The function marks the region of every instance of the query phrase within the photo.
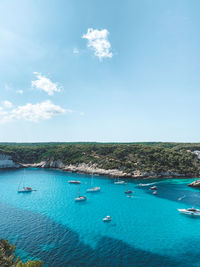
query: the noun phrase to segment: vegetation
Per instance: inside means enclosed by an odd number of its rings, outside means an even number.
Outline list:
[[[18,259],[15,255],[15,251],[16,247],[12,244],[8,244],[10,243],[6,240],[2,240],[4,239],[0,240],[0,266],[3,267],[42,267],[43,265],[43,263],[42,262],[38,260],[34,261],[30,261],[30,260],[25,263],[22,262],[18,256]]]
[[[193,152],[195,150],[200,150],[200,143],[156,143],[152,142],[153,143],[75,143],[43,143],[23,144],[11,143],[13,144],[4,143],[0,144],[0,153],[11,155],[14,160],[21,163],[35,163],[43,161],[60,159],[65,164],[91,163],[96,165],[101,168],[108,169],[118,169],[132,175],[133,171],[162,173],[167,172],[175,172],[189,176],[199,176],[200,172],[200,162],[197,157]]]

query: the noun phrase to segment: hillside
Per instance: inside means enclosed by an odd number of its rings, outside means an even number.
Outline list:
[[[92,168],[98,168],[106,170],[118,170],[127,175],[128,176],[178,176],[187,176],[196,177],[200,175],[200,161],[193,151],[200,150],[200,144],[194,143],[129,143],[40,143],[26,144],[9,143],[5,144],[0,144],[0,153],[4,155],[9,155],[16,163],[29,164],[44,162],[46,162],[45,167],[57,167],[56,164],[51,164],[49,163],[60,161],[62,166],[68,166],[70,165],[77,166],[84,163],[88,166],[92,166]]]

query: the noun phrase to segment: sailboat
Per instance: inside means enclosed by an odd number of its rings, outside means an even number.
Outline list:
[[[93,171],[92,173],[91,184],[91,188],[89,188],[88,187],[87,192],[99,192],[100,191],[100,187],[94,187],[93,184]]]
[[[121,180],[118,178],[119,179],[115,180],[114,184],[118,184],[116,185],[120,184],[118,185],[125,184],[126,184],[126,182],[122,180]]]
[[[24,174],[21,181],[20,182],[18,188],[18,193],[26,193],[31,192],[34,190],[30,187],[26,187],[24,184],[25,172],[25,168],[24,170]],[[22,185],[24,186],[20,187],[22,183]]]
[[[87,198],[86,196],[81,196],[80,193],[80,184],[79,187],[78,195],[75,199],[76,202],[80,201],[84,201],[88,199]]]

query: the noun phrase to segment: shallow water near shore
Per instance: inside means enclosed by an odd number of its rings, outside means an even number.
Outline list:
[[[91,175],[73,174],[60,171],[30,168],[25,170],[25,183],[38,191],[24,194],[17,193],[17,189],[24,172],[22,169],[0,171],[0,238],[5,238],[17,244],[17,254],[24,260],[38,258],[45,262],[45,266],[137,266],[200,266],[199,252],[200,248],[200,218],[191,218],[178,213],[177,208],[200,207],[200,191],[186,185],[195,179],[136,180],[127,179],[127,185],[114,185],[113,178],[94,176],[94,186],[101,186],[101,192],[95,193],[86,193],[86,189],[90,187]],[[81,193],[87,195],[88,199],[86,202],[76,203],[73,198],[77,195],[79,186],[67,183],[71,179],[77,179],[81,181]],[[158,188],[158,195],[153,195],[148,186],[138,187],[138,183],[155,183]],[[103,223],[102,218],[107,215],[112,216],[113,220],[109,223]],[[133,190],[132,197],[128,197],[124,192],[128,189]]]

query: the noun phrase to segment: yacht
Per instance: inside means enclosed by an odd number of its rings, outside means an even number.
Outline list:
[[[87,192],[99,192],[100,191],[100,187],[94,187],[87,189]]]
[[[93,185],[93,173],[92,171],[91,183],[91,187],[86,190],[86,192],[92,192],[90,193],[95,192],[99,192],[100,191],[100,187],[94,186]]]
[[[31,192],[34,190],[30,187],[24,187],[20,189],[18,189],[18,193],[26,193]]]
[[[85,196],[80,196],[80,195],[74,199],[76,200],[74,201],[83,201],[87,200],[87,197]]]
[[[81,182],[77,180],[69,180],[68,183],[73,184],[81,184]]]
[[[192,207],[193,208],[182,209],[178,209],[178,211],[184,214],[189,215],[196,216],[200,216],[200,209],[196,209]]]
[[[153,186],[149,188],[151,189],[149,190],[157,190],[157,186]]]
[[[76,196],[74,200],[77,202],[80,201],[86,201],[87,199],[87,197],[85,196],[81,196],[80,193],[80,183],[79,185],[78,194],[77,198]]]
[[[132,191],[131,190],[127,190],[126,192],[125,190],[125,194],[132,194]]]
[[[25,176],[25,168],[24,170],[24,174],[19,184],[17,192],[20,193],[26,193],[34,191],[33,190],[31,187],[28,187],[24,185],[25,183],[24,184]]]
[[[104,222],[108,222],[112,220],[111,216],[107,216],[104,218],[103,219]]]
[[[120,184],[118,185],[122,184],[126,184],[126,182],[122,180],[118,180],[120,179],[118,177],[117,181],[114,182],[114,184]]]

